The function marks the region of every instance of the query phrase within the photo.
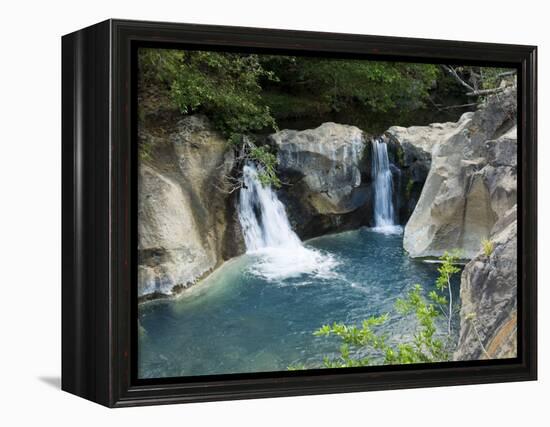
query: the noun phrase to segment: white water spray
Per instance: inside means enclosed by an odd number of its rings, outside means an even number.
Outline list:
[[[388,234],[401,233],[401,227],[395,225],[395,216],[393,204],[393,185],[387,149],[387,143],[377,138],[372,140],[372,172],[374,183],[374,216],[375,226],[372,230]]]
[[[252,272],[269,280],[281,280],[306,274],[311,274],[319,276],[330,276],[332,268],[337,264],[333,258],[316,250],[305,247],[291,227],[284,206],[270,187],[262,185],[258,178],[258,169],[252,164],[246,164],[243,169],[243,186],[240,190],[238,216],[243,231],[247,253],[258,257],[257,263],[251,268]]]

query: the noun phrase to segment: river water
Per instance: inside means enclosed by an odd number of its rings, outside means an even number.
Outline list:
[[[297,273],[296,268],[282,274],[285,264],[293,265],[291,256],[285,259],[284,252],[274,259],[272,254],[259,252],[244,255],[226,263],[205,280],[177,299],[156,301],[140,305],[139,311],[140,333],[138,364],[140,378],[154,378],[284,370],[291,365],[320,366],[324,355],[336,354],[340,343],[331,339],[314,337],[313,332],[325,323],[342,322],[357,324],[369,316],[391,312],[396,299],[402,296],[415,282],[423,285],[426,291],[433,289],[438,266],[409,259],[402,248],[402,236],[398,234],[386,234],[363,228],[358,230],[316,238],[305,243],[303,251],[311,251],[313,259],[305,259],[309,263],[319,263],[316,267],[310,264],[305,274]],[[381,330],[397,341],[411,333],[411,318],[403,318],[393,314]],[[260,266],[278,262],[279,275]]]
[[[435,288],[438,266],[409,259],[402,247],[402,230],[395,222],[393,203],[393,186],[386,144],[376,139],[371,144],[373,150],[374,206],[375,227],[324,236],[303,243],[292,229],[284,206],[270,186],[261,185],[261,169],[252,163],[243,167],[243,184],[239,194],[238,214],[247,250],[246,254],[227,262],[202,282],[184,293],[180,298],[146,303],[139,307],[139,342],[138,369],[140,378],[156,378],[286,370],[289,366],[322,367],[323,356],[334,357],[341,344],[333,338],[318,338],[312,334],[324,324],[338,322],[360,325],[363,320],[374,315],[391,314],[390,319],[379,329],[395,344],[411,337],[415,324],[413,316],[398,316],[393,309],[397,298],[404,297],[414,284],[422,285],[426,293]],[[354,355],[380,361],[380,356],[361,349]]]

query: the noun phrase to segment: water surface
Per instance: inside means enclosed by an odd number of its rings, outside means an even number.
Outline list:
[[[339,344],[335,340],[315,337],[311,334],[325,323],[342,322],[356,325],[369,316],[391,312],[396,299],[403,296],[415,283],[422,284],[427,291],[433,289],[438,266],[408,259],[402,248],[402,235],[381,233],[363,229],[317,238],[305,243],[303,250],[259,251],[236,258],[226,263],[205,280],[177,299],[157,301],[140,305],[139,310],[140,333],[138,365],[140,378],[152,378],[285,370],[290,365],[320,366],[324,355],[336,354]],[[397,341],[411,333],[411,318],[401,318],[394,313],[382,329]],[[299,268],[301,263],[310,263],[306,269]]]

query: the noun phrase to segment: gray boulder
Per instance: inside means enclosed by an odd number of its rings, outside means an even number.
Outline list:
[[[333,231],[356,227],[368,222],[370,214],[370,145],[366,143],[364,135],[360,128],[328,122],[316,128],[302,131],[284,130],[270,136],[271,143],[276,146],[278,154],[278,171],[285,184],[278,195],[285,204],[290,220],[300,237],[307,238]]]
[[[404,247],[411,257],[441,256],[445,250],[460,249],[463,257],[469,259],[475,256],[479,249],[481,240],[488,237],[494,225],[508,209],[516,203],[517,179],[516,93],[514,88],[508,88],[503,94],[489,98],[483,107],[474,113],[465,113],[455,126],[447,125],[432,143],[430,170],[417,204],[405,228]],[[433,130],[425,128],[425,134],[429,136]],[[426,141],[421,146],[430,146]]]
[[[216,260],[205,246],[202,241],[192,209],[190,198],[177,183],[148,166],[142,165],[139,172],[138,243],[139,264],[138,269],[138,293],[140,297],[151,294],[171,294],[174,287],[194,282],[203,274],[215,266]]]
[[[413,212],[420,197],[422,189],[426,180],[431,166],[432,150],[438,143],[448,138],[458,127],[459,123],[447,122],[449,123],[435,123],[428,126],[412,126],[407,128],[398,126],[394,126],[388,129],[382,137],[389,146],[390,159],[399,169],[399,174],[394,175],[395,190],[395,205],[398,211],[400,222],[405,225]]]

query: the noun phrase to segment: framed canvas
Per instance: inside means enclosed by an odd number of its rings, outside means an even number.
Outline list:
[[[109,20],[62,37],[62,311],[62,389],[110,407],[530,380],[536,380],[537,183],[536,178],[536,47],[529,46],[117,20]]]

